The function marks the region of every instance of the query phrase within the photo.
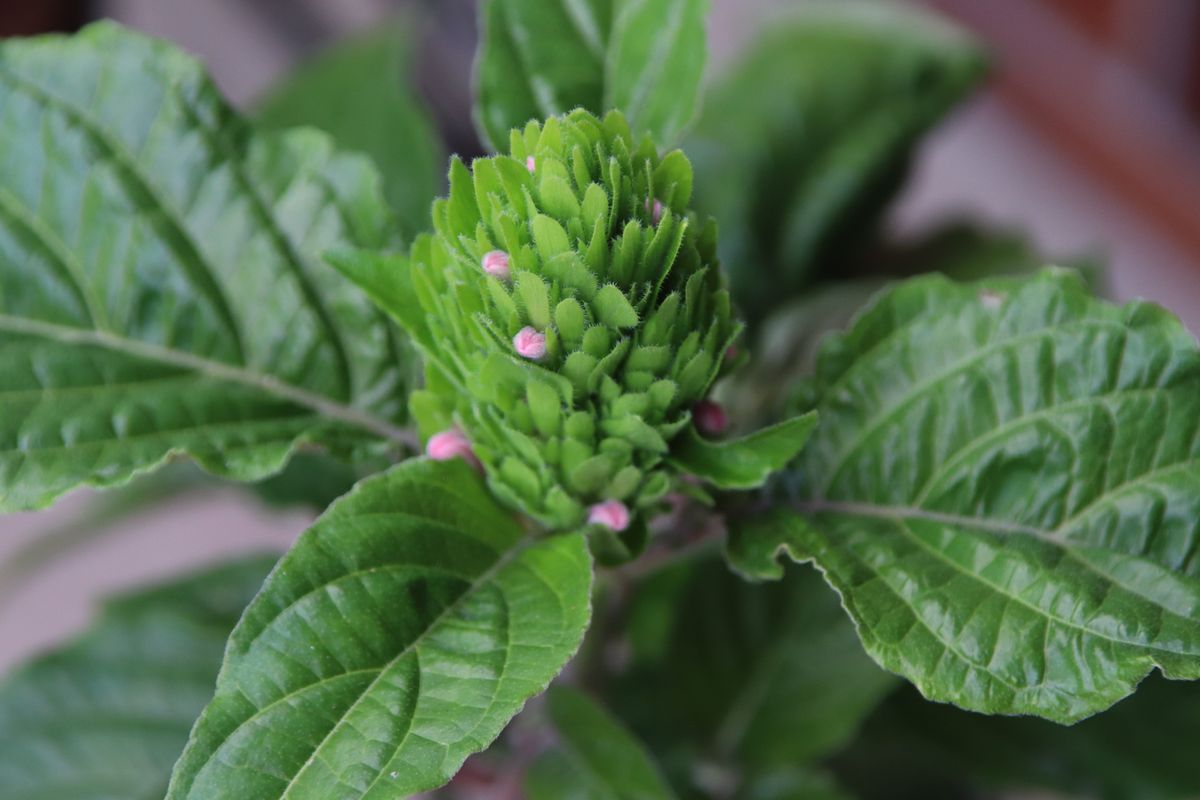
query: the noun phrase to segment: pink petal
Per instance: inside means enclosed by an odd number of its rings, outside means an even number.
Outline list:
[[[709,400],[701,400],[693,405],[692,412],[697,429],[706,436],[712,437],[719,436],[725,433],[729,425],[727,414],[721,405]]]
[[[533,360],[541,360],[546,354],[546,336],[530,326],[525,326],[513,337],[513,344],[516,351],[520,356]]]
[[[481,465],[474,453],[469,440],[463,432],[457,429],[449,429],[431,436],[426,445],[425,452],[428,457],[436,461],[445,461],[460,458],[464,459],[474,467],[480,469]]]
[[[588,523],[601,525],[618,532],[623,531],[630,524],[630,511],[624,503],[616,500],[607,500],[589,507]]]
[[[504,251],[498,250],[494,250],[485,254],[482,259],[482,268],[488,274],[501,280],[508,280],[510,276],[510,256]]]

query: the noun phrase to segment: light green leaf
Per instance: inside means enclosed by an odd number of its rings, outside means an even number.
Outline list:
[[[779,548],[816,562],[842,596],[869,652],[884,666],[911,679],[927,697],[987,713],[1034,714],[1065,723],[1081,719],[1125,697],[1157,665],[1169,678],[1200,679],[1200,352],[1193,337],[1170,315],[1146,302],[1117,307],[1093,299],[1076,276],[1049,270],[1038,277],[959,286],[937,276],[911,281],[882,296],[845,335],[826,340],[814,387],[822,420],[793,472],[797,513],[743,527],[731,545],[734,560],[743,571],[764,573],[766,555]]]
[[[341,453],[410,439],[401,428],[409,352],[395,329],[360,291],[319,261],[317,254],[337,244],[382,248],[390,242],[390,222],[376,175],[364,159],[338,155],[324,135],[308,130],[270,137],[254,135],[222,102],[196,62],[167,45],[102,22],[73,37],[49,37],[0,43],[0,511],[40,507],[77,485],[115,486],[177,454],[188,454],[212,473],[247,481],[277,472],[296,443],[317,442]]]
[[[231,636],[215,698],[199,720],[172,779],[169,800],[221,797],[272,798],[402,798],[447,782],[468,755],[486,747],[529,698],[542,691],[577,649],[590,615],[591,564],[582,534],[531,539],[488,493],[479,477],[463,462],[431,462],[421,458],[360,483],[353,492],[333,505],[284,557]]]
[[[686,129],[697,109],[699,89],[706,61],[706,21],[709,11],[709,0],[616,0],[617,14],[606,67],[605,104],[623,111],[636,131],[651,133],[660,145],[670,144]],[[686,200],[680,200],[679,207],[686,207]]]
[[[227,635],[263,580],[275,558],[255,558],[220,567],[109,602],[99,620],[78,640],[25,666],[0,685],[0,796],[13,800],[160,800],[165,792],[172,765],[185,743],[192,723],[210,697]]]
[[[1196,770],[1195,743],[1200,715],[1200,683],[1169,681],[1154,675],[1140,686],[1137,693],[1105,713],[1068,728],[1038,719],[987,717],[924,701],[913,691],[900,692],[888,700],[868,722],[859,738],[838,766],[861,800],[947,796],[944,786],[975,787],[978,797],[1008,791],[1004,796],[1071,797],[1099,800],[1177,800],[1200,797],[1200,770]]]
[[[641,584],[631,606],[628,625],[634,653],[633,666],[620,682],[613,700],[619,712],[666,763],[668,752],[689,779],[706,760],[716,758],[720,767],[737,773],[747,784],[781,770],[812,763],[839,750],[897,680],[868,659],[836,597],[810,567],[792,567],[786,582],[752,585],[731,574],[717,557],[664,570]]]
[[[528,773],[525,786],[526,796],[533,800],[670,800],[674,796],[643,746],[615,719],[584,694],[562,686],[554,686],[547,695],[548,718],[559,738],[556,745],[539,757]]]
[[[522,129],[529,120],[561,115],[580,106],[600,115],[615,108],[624,111],[635,131],[653,135],[665,146],[675,139],[694,115],[706,56],[705,22],[708,0],[486,0],[480,11],[481,42],[476,67],[476,122],[485,141],[496,151],[507,146],[511,129]]]
[[[684,147],[696,170],[696,207],[721,221],[721,260],[727,265],[735,295],[749,320],[760,319],[772,308],[791,299],[809,283],[823,264],[828,273],[872,238],[878,218],[901,184],[917,141],[981,80],[984,59],[976,45],[940,20],[897,3],[807,2],[793,20],[773,21],[770,31],[748,48],[749,55],[705,97],[703,111]]]
[[[368,154],[381,171],[386,196],[396,212],[402,233],[407,241],[430,225],[430,205],[435,196],[444,191],[445,154],[429,116],[411,85],[415,45],[414,31],[420,24],[415,13],[407,13],[398,20],[363,35],[352,37],[334,46],[272,88],[261,103],[255,118],[260,126],[271,130],[311,124],[332,134],[340,147]]]
[[[669,460],[680,469],[698,477],[722,489],[750,489],[762,486],[772,474],[782,469],[798,455],[818,422],[816,412],[810,412],[760,430],[737,440],[715,441],[704,439],[692,427],[673,443]]]

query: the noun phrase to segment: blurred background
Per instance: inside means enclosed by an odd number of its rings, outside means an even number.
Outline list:
[[[1200,330],[1200,3],[1190,0],[929,0],[922,4],[968,29],[990,46],[995,58],[992,80],[923,143],[911,178],[886,222],[898,235],[916,237],[945,221],[967,215],[999,229],[1023,230],[1042,252],[1067,258],[1092,257],[1107,265],[1110,294],[1121,299],[1144,296],[1177,312],[1194,333]],[[468,156],[481,151],[469,118],[471,62],[475,44],[474,0],[116,0],[0,0],[0,36],[73,29],[90,20],[107,17],[176,42],[205,60],[226,95],[247,108],[284,73],[331,42],[419,5],[416,81],[449,148]],[[314,514],[303,509],[278,512],[243,492],[211,486],[125,521],[102,537],[92,536],[96,520],[88,494],[72,496],[49,512],[0,518],[0,563],[32,542],[87,539],[88,544],[29,580],[10,562],[7,586],[0,576],[0,671],[83,625],[98,595],[235,552],[285,547]],[[798,0],[713,0],[711,75],[716,75],[776,16],[794,11]]]

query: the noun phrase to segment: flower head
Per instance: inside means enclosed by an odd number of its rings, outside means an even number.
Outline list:
[[[681,477],[668,460],[675,439],[694,422],[693,406],[704,398],[724,363],[723,355],[740,330],[717,264],[715,226],[688,212],[692,182],[691,165],[679,151],[661,155],[650,138],[635,139],[623,117],[615,112],[602,119],[580,110],[513,132],[509,154],[451,164],[449,196],[434,203],[434,234],[417,237],[404,264],[414,300],[402,321],[426,357],[426,389],[413,395],[411,409],[423,432],[444,430],[451,423],[463,429],[496,497],[557,530],[578,527],[603,508],[609,522],[619,522],[618,505],[627,519],[655,511]]]

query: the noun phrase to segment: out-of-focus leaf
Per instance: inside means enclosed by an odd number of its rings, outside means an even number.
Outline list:
[[[329,456],[318,453],[300,452],[295,455],[281,472],[249,487],[260,499],[272,506],[285,507],[303,506],[320,511],[325,509],[337,499],[348,492],[357,481],[367,475],[366,471]],[[378,464],[380,470],[387,465]]]
[[[172,778],[168,798],[401,798],[442,785],[454,774],[467,756],[485,748],[529,698],[543,690],[577,649],[590,617],[591,564],[583,534],[531,538],[487,491],[480,477],[462,461],[436,462],[418,458],[365,481],[327,511],[280,562],[230,638],[215,697],[199,719]]]
[[[525,785],[526,795],[531,800],[670,800],[674,796],[641,743],[615,719],[584,694],[562,686],[555,686],[548,692],[546,705],[549,720],[558,736],[556,744],[541,756],[530,769]]]
[[[311,130],[272,136],[256,135],[223,103],[197,63],[171,46],[102,22],[75,35],[0,42],[0,512],[41,507],[76,485],[115,486],[182,453],[219,476],[250,481],[277,472],[298,443],[318,443],[343,455],[385,449],[412,440],[398,425],[405,419],[405,381],[412,358],[398,332],[361,292],[318,258],[336,245],[383,248],[391,241],[392,225],[376,174],[366,159],[337,154],[327,136]]]
[[[1076,275],[1050,270],[1032,279],[1001,279],[959,286],[939,276],[914,279],[881,296],[847,333],[825,341],[813,390],[822,421],[792,471],[795,509],[739,526],[730,544],[734,563],[746,573],[770,576],[776,550],[817,563],[854,618],[865,647],[882,665],[911,679],[927,697],[986,713],[1034,714],[1065,723],[1082,719],[1127,696],[1156,665],[1170,678],[1200,679],[1200,349],[1175,317],[1143,301],[1119,307],[1093,299]]]
[[[980,280],[998,276],[1028,275],[1042,269],[1048,262],[1078,270],[1093,291],[1102,295],[1106,284],[1103,266],[1096,257],[1074,257],[1065,261],[1050,259],[1040,253],[1029,238],[1020,232],[1008,230],[990,230],[969,222],[958,221],[945,224],[911,241],[892,243],[865,258],[862,271],[895,277],[909,277],[935,272],[960,281]]]
[[[851,800],[852,796],[836,783],[832,777],[821,771],[797,768],[785,768],[755,778],[737,794],[737,800]]]
[[[889,3],[812,3],[793,21],[778,23],[749,49],[748,57],[710,91],[695,129],[684,145],[696,169],[696,207],[720,220],[722,255],[737,299],[753,324],[775,306],[788,302],[821,271],[830,277],[831,265],[871,241],[879,215],[900,185],[918,140],[980,82],[985,62],[978,47],[963,35],[927,15]]]
[[[580,106],[600,116],[615,108],[624,111],[636,133],[650,133],[664,146],[674,141],[694,115],[706,54],[705,22],[709,0],[487,0],[481,6],[481,39],[476,68],[476,120],[482,137],[496,150],[506,147],[511,129],[523,128],[529,120],[562,115]]]
[[[703,438],[692,428],[672,447],[669,460],[680,469],[710,483],[719,488],[733,490],[759,488],[773,473],[782,469],[798,455],[818,421],[815,412],[810,412],[759,430],[740,439],[716,441]]]
[[[415,14],[406,14],[403,19],[339,43],[271,89],[257,109],[256,120],[264,129],[280,129],[309,124],[332,134],[340,147],[369,154],[381,171],[385,193],[398,217],[402,234],[408,240],[429,226],[431,201],[444,189],[445,156],[430,118],[408,80],[419,24]]]
[[[653,576],[640,585],[629,617],[635,655],[631,669],[613,689],[613,699],[622,715],[664,761],[680,787],[688,783],[707,765],[741,776],[744,789],[780,770],[802,766],[838,750],[853,734],[860,722],[895,684],[895,679],[874,665],[864,652],[836,597],[810,568],[792,568],[788,580],[774,584],[749,584],[732,575],[717,558],[676,566]]]
[[[1066,796],[1099,800],[1177,800],[1200,797],[1200,772],[1197,768],[1194,744],[1200,731],[1200,684],[1168,681],[1156,675],[1142,684],[1136,695],[1121,702],[1107,712],[1068,728],[1036,719],[987,717],[924,701],[913,691],[896,694],[868,721],[859,740],[838,763],[839,771],[863,800],[897,800],[946,796],[947,787],[983,787],[1016,791],[1052,791]]]
[[[10,800],[156,800],[164,795],[172,765],[183,747],[194,720],[209,700],[227,635],[260,585],[275,558],[260,557],[217,567],[171,583],[108,602],[99,620],[76,642],[27,664],[0,685],[0,797]]]

